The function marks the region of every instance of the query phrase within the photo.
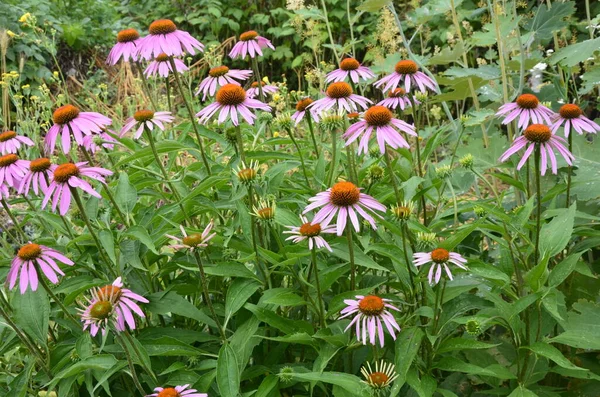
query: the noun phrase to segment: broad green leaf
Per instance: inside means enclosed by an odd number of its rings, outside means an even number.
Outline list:
[[[232,283],[228,289],[225,304],[225,327],[232,315],[236,313],[248,300],[256,291],[261,285],[259,282],[249,279],[238,278]]]
[[[389,270],[379,265],[359,248],[355,242],[354,247],[354,257],[356,265],[365,267],[371,269],[389,272]],[[333,255],[341,259],[350,262],[350,257],[347,243],[342,244],[335,244],[331,245],[333,251]]]
[[[567,320],[564,324],[566,331],[551,339],[550,342],[555,343],[562,343],[574,347],[584,349],[591,349],[600,350],[600,305],[584,300],[580,300],[573,304],[573,310],[567,313]]]
[[[102,230],[98,233],[98,237],[102,246],[102,248],[108,255],[113,264],[117,264],[116,258],[114,241],[112,232],[108,230]]]
[[[253,313],[260,320],[288,335],[300,332],[312,333],[312,326],[308,323],[304,321],[294,320],[282,317],[270,310],[250,303],[246,303],[245,308]]]
[[[197,308],[191,303],[183,297],[175,292],[171,291],[159,292],[146,297],[150,302],[144,307],[151,312],[162,315],[171,313],[194,319],[195,320],[201,323],[216,327],[214,320],[209,317]]]
[[[537,354],[537,355],[545,357],[562,367],[566,369],[575,370],[587,371],[589,369],[581,368],[573,364],[566,358],[563,355],[558,349],[553,346],[543,342],[537,342],[530,346],[524,346],[527,348]]]
[[[398,377],[393,386],[391,392],[391,396],[397,395],[404,384],[408,373],[419,350],[424,334],[422,330],[416,326],[412,328],[404,328],[397,337],[395,345],[395,367]]]
[[[137,225],[129,228],[126,233],[128,237],[138,241],[144,245],[154,253],[158,255],[160,253],[156,249],[155,245],[146,228],[141,226]]]
[[[445,340],[437,349],[437,353],[444,353],[452,351],[460,351],[470,349],[487,349],[495,347],[501,344],[491,344],[472,339],[460,338],[453,338]]]
[[[301,373],[295,372],[289,375],[294,380],[300,381],[321,382],[338,386],[350,392],[354,393],[355,396],[368,396],[368,386],[362,382],[357,376],[349,374],[337,372],[313,372]]]
[[[26,397],[31,379],[32,373],[35,366],[36,357],[32,355],[26,365],[16,377],[14,377],[8,386],[10,391],[10,397]]]
[[[130,182],[128,174],[125,172],[120,172],[116,191],[115,200],[117,204],[123,212],[127,213],[131,213],[137,202],[137,190]]]
[[[256,393],[255,397],[268,397],[277,395],[279,394],[272,394],[279,389],[279,378],[274,375],[269,375],[264,378],[259,387]]]
[[[538,397],[538,395],[522,386],[518,386],[508,397]]]
[[[580,253],[573,254],[564,259],[551,270],[548,281],[548,287],[555,287],[559,285],[572,273],[576,266],[583,252],[578,252]]]
[[[382,8],[388,5],[391,1],[392,0],[367,0],[362,3],[362,4],[355,8],[358,10],[369,12],[376,12],[380,10]]]
[[[50,309],[50,305],[47,294],[42,288],[38,288],[38,291],[33,291],[29,290],[22,294],[17,291],[13,296],[12,302],[13,310],[13,320],[25,333],[31,337],[38,343],[45,347],[48,337],[48,328]]]
[[[552,221],[542,226],[540,244],[539,249],[543,256],[552,257],[562,251],[567,246],[573,230],[576,208],[576,201],[567,209],[563,210],[563,213],[553,218]]]
[[[235,351],[230,344],[225,344],[220,348],[217,364],[217,383],[221,397],[239,397],[240,388],[240,373],[238,365],[238,359]]]
[[[502,379],[516,379],[516,376],[508,372],[498,371],[498,368],[494,367],[494,369],[484,368],[474,364],[464,362],[455,357],[447,356],[441,359],[434,367],[441,370],[451,372],[460,372],[475,375],[487,376]]]
[[[568,24],[563,19],[573,14],[575,10],[574,2],[557,2],[552,4],[552,6],[549,10],[545,4],[541,4],[535,12],[534,17],[524,27],[539,40],[543,42],[547,42],[551,40],[553,33],[560,30]]]
[[[569,45],[558,50],[549,58],[549,63],[554,64],[559,63],[564,66],[572,67],[585,60],[593,56],[600,48],[600,38],[596,38]]]
[[[55,375],[51,383],[50,384],[56,385],[61,380],[78,374],[89,369],[104,371],[108,371],[118,363],[117,359],[113,355],[107,354],[97,354],[77,362],[69,366]]]

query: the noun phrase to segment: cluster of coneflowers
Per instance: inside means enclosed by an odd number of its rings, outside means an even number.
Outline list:
[[[52,164],[47,156],[32,160],[19,159],[18,153],[22,146],[34,146],[34,141],[11,130],[0,134],[0,194],[4,208],[11,189],[20,195],[34,194],[43,197],[42,209],[49,205],[62,216],[67,213],[74,198],[82,213],[80,190],[96,197],[102,197],[88,180],[104,184],[113,171],[90,164],[93,152],[112,149],[130,131],[137,140],[145,133],[149,144],[154,148],[152,131],[164,129],[176,119],[169,111],[142,109],[126,120],[119,134],[108,129],[113,120],[96,112],[85,112],[67,103],[53,112],[53,124],[44,137],[46,150],[51,155],[59,142],[64,154],[69,156],[74,141],[89,161]],[[414,91],[438,93],[439,89],[434,79],[421,71],[415,62],[407,60],[398,61],[393,72],[372,84],[388,96],[377,104],[355,92],[356,85],[372,82],[376,74],[353,58],[346,58],[325,78],[328,85],[321,99],[301,98],[291,119],[297,125],[306,120],[312,133],[312,122],[318,123],[332,114],[345,115],[353,121],[343,134],[346,147],[357,142],[357,155],[365,155],[374,136],[382,155],[387,155],[387,149],[410,148],[408,136],[418,137],[418,127],[399,118],[399,112],[420,106]],[[260,78],[256,60],[266,48],[275,49],[271,42],[252,30],[241,35],[229,54],[231,59],[251,60],[253,70],[231,69],[225,65],[213,66],[197,88],[196,96],[213,101],[194,115],[183,91],[180,91],[194,125],[215,120],[219,124],[230,123],[237,127],[243,121],[254,125],[257,110],[272,111],[263,99],[277,91],[277,87],[266,83]],[[557,114],[541,104],[535,95],[523,94],[515,102],[503,105],[498,112],[505,125],[515,120],[522,132],[499,160],[504,161],[517,152],[525,151],[516,168],[521,168],[535,151],[543,176],[550,163],[553,174],[557,173],[556,150],[570,166],[575,159],[556,132],[563,126],[565,137],[573,130],[580,134],[600,132],[600,126],[584,116],[580,108],[573,104],[563,105]],[[350,180],[332,181],[330,188],[312,197],[300,216],[301,226],[288,226],[288,239],[295,243],[307,241],[309,250],[333,250],[325,238],[327,234],[346,235],[352,256],[352,233],[359,232],[363,220],[374,229],[387,208]],[[189,69],[179,57],[203,51],[204,46],[187,32],[179,30],[171,20],[157,20],[150,25],[148,35],[142,38],[134,28],[118,32],[117,42],[108,56],[107,63],[150,61],[142,76],[177,77]],[[117,333],[136,328],[135,314],[143,319],[144,313],[139,304],[149,301],[125,287],[120,276],[112,284],[93,289],[80,312],[84,329],[94,335],[112,330]],[[354,328],[357,340],[363,344],[384,346],[386,332],[394,339],[401,329],[393,314],[400,311],[389,299],[373,295],[356,295],[355,299],[347,299],[340,319],[351,318],[346,330]],[[70,266],[75,265],[67,256],[51,248],[29,242],[18,250],[6,279],[10,290],[18,284],[21,294],[29,288],[35,292],[40,282],[45,286],[45,278],[55,285],[64,274],[57,262]],[[466,270],[467,260],[458,253],[437,246],[433,251],[414,253],[413,267],[429,266],[426,277],[433,287],[445,276],[452,281],[451,265]],[[206,247],[214,235],[212,222],[200,233],[189,233],[181,226],[181,236],[166,236],[177,242],[170,248],[195,254],[204,279],[198,251]],[[273,219],[275,204],[264,200],[254,206],[252,184],[257,176],[258,164],[242,162],[235,174],[247,186],[254,216],[261,219]],[[386,388],[396,377],[393,365],[377,361],[374,371],[368,362],[362,371],[366,383],[375,388]],[[203,397],[207,395],[183,385],[170,388],[156,388],[153,397]],[[413,208],[412,202],[398,205],[391,209],[400,219],[407,219]],[[252,77],[256,78],[247,91],[241,84]],[[354,290],[354,260],[351,256],[351,286]],[[216,318],[206,292],[205,300]],[[318,284],[317,266],[313,261],[315,277]],[[319,291],[320,309],[325,307]],[[238,153],[243,160],[243,142]],[[316,211],[310,221],[306,215]]]

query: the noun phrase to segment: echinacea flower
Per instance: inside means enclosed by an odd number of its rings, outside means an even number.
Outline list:
[[[551,128],[554,135],[560,127],[564,124],[564,133],[565,137],[569,136],[571,129],[574,129],[577,133],[582,134],[585,132],[592,133],[596,133],[600,132],[600,125],[599,125],[590,119],[584,116],[580,107],[574,104],[564,104],[559,110],[559,112]],[[1,134],[0,136],[0,142],[1,140]]]
[[[173,388],[166,388],[158,387],[154,389],[155,393],[148,395],[144,397],[208,397],[208,394],[204,393],[199,393],[194,389],[189,389],[190,385],[188,384],[181,386],[177,386]]]
[[[210,69],[206,78],[202,80],[195,94],[196,96],[203,92],[202,100],[205,100],[208,95],[213,96],[215,95],[217,88],[221,87],[227,84],[233,84],[240,85],[239,81],[245,81],[254,73],[250,70],[246,70],[230,69],[226,66],[221,65]]]
[[[427,92],[427,89],[437,93],[438,89],[436,82],[424,73],[419,71],[416,62],[409,60],[400,60],[395,66],[394,72],[377,81],[374,85],[377,89],[383,86],[382,91],[385,92],[397,88],[400,83],[404,83],[404,88],[406,92],[411,92],[411,86],[416,85],[422,93]]]
[[[188,235],[183,226],[180,224],[180,229],[183,237],[181,238],[172,235],[166,234],[166,238],[167,237],[178,242],[178,244],[167,245],[169,247],[176,250],[188,250],[192,251],[196,249],[200,249],[204,248],[208,246],[208,242],[217,234],[215,233],[210,234],[215,223],[211,220],[205,228],[202,233],[192,233]]]
[[[112,123],[111,119],[96,112],[81,112],[79,108],[69,104],[57,108],[53,114],[53,125],[46,134],[45,141],[47,147],[50,152],[54,151],[55,146],[58,135],[61,134],[61,140],[63,153],[69,153],[71,146],[71,133],[78,145],[83,146],[83,135],[89,135],[101,133],[106,127]]]
[[[357,84],[360,79],[368,80],[376,76],[368,67],[362,66],[355,58],[345,58],[339,63],[339,68],[328,73],[325,80],[328,83],[345,81],[349,76],[353,83]]]
[[[40,192],[45,193],[48,188],[48,181],[52,179],[53,175],[51,168],[51,161],[47,158],[39,158],[29,162],[29,168],[22,180],[18,189],[18,193],[28,195],[30,187],[33,187],[34,194],[39,195]]]
[[[232,122],[236,127],[239,123],[238,112],[246,122],[252,125],[256,117],[249,109],[259,109],[267,111],[271,111],[271,107],[256,99],[248,98],[245,90],[237,84],[226,84],[217,91],[216,97],[216,101],[206,107],[196,114],[200,123],[206,123],[210,119],[219,111],[218,121],[219,125],[226,121],[229,115]]]
[[[228,56],[233,59],[238,58],[245,58],[248,54],[252,58],[263,55],[262,50],[263,49],[268,47],[275,51],[275,47],[272,45],[271,41],[261,36],[255,31],[248,31],[240,34],[239,40],[233,47]]]
[[[376,339],[379,339],[380,346],[384,347],[384,325],[388,332],[394,340],[396,339],[395,330],[401,331],[400,327],[391,313],[388,309],[399,311],[399,309],[389,303],[391,300],[372,295],[367,296],[357,295],[356,300],[352,299],[347,299],[343,301],[347,306],[342,310],[340,319],[356,314],[345,330],[346,331],[354,325],[358,342],[362,341],[363,345],[367,345],[367,333],[369,337],[369,342],[372,346],[376,344]]]
[[[187,53],[195,56],[196,50],[203,52],[205,46],[194,38],[186,31],[178,30],[176,24],[168,19],[161,19],[151,23],[149,27],[149,34],[141,39],[138,44],[138,55],[147,60],[152,58],[156,58],[163,53],[169,56],[181,56]]]
[[[18,189],[20,183],[28,170],[30,162],[26,160],[22,160],[15,154],[7,154],[0,157],[0,185],[5,183],[9,186]]]
[[[139,110],[134,113],[133,117],[128,118],[121,130],[119,136],[122,137],[128,132],[135,128],[134,139],[139,139],[143,133],[145,128],[152,132],[154,125],[164,132],[165,127],[164,127],[163,123],[170,123],[175,119],[170,112],[166,111],[154,112],[150,110]]]
[[[165,78],[169,76],[169,74],[173,72],[171,63],[170,62],[169,56],[164,53],[161,53],[152,61],[148,65],[144,72],[147,78],[153,77],[157,75],[157,74],[161,77]],[[177,72],[182,74],[189,69],[184,62],[177,58],[173,58],[174,64]]]
[[[291,230],[283,231],[284,234],[290,234],[292,235],[285,240],[291,240],[295,243],[299,243],[305,240],[308,240],[308,247],[311,251],[315,245],[318,248],[325,248],[331,252],[333,251],[330,246],[321,235],[323,233],[336,233],[335,226],[320,227],[322,226],[318,223],[313,225],[304,215],[300,215],[300,219],[302,222],[302,226],[286,226]]]
[[[21,294],[24,294],[30,285],[32,291],[37,291],[40,274],[38,274],[38,269],[54,284],[58,283],[57,273],[64,277],[64,274],[55,261],[56,260],[70,266],[75,263],[58,251],[45,246],[36,244],[30,242],[21,247],[12,261],[10,270],[7,277],[7,281],[10,291],[14,288],[19,278],[19,287]]]
[[[264,95],[270,95],[278,91],[280,89],[276,86],[268,84],[263,81],[261,81],[261,88]],[[250,87],[247,91],[247,96],[250,98],[254,98],[258,96],[259,96],[260,92],[258,86],[258,82],[254,81],[251,85],[251,89]]]
[[[244,184],[250,184],[257,178],[258,172],[258,162],[253,160],[247,165],[242,161],[240,165],[235,172],[236,175],[240,182]]]
[[[137,53],[140,40],[140,35],[136,29],[129,28],[121,31],[117,34],[117,43],[112,48],[108,56],[106,63],[110,65],[116,65],[122,57],[124,62],[132,61],[136,61],[138,56]]]
[[[137,302],[150,303],[147,299],[123,287],[123,283],[120,276],[112,284],[99,288],[91,289],[91,299],[87,299],[87,304],[81,312],[81,319],[83,323],[83,331],[89,328],[91,336],[95,336],[100,329],[104,336],[111,321],[115,328],[119,332],[125,331],[127,326],[131,331],[136,328],[134,313],[140,317],[145,318],[145,316]]]
[[[22,144],[29,146],[33,146],[34,142],[27,137],[18,135],[15,131],[8,130],[0,133],[0,154],[16,154],[20,148]]]
[[[65,215],[70,207],[72,196],[71,189],[79,188],[97,198],[101,198],[101,195],[95,191],[89,183],[80,177],[84,176],[101,182],[105,182],[104,176],[112,175],[113,171],[98,167],[88,167],[86,162],[81,162],[77,163],[65,163],[57,166],[52,164],[51,168],[53,172],[53,178],[45,193],[45,197],[42,203],[44,209],[52,197],[52,210],[55,211],[60,202],[59,211],[60,215]]]
[[[395,370],[395,365],[391,363],[387,363],[383,360],[375,363],[375,370],[373,370],[368,361],[365,366],[361,366],[361,372],[365,379],[362,382],[377,390],[386,388],[399,376]]]
[[[517,166],[517,170],[521,169],[536,147],[536,144],[539,148],[541,161],[540,168],[541,175],[545,175],[548,165],[548,159],[549,157],[553,174],[557,174],[557,162],[554,150],[555,148],[568,164],[572,165],[575,158],[565,146],[566,142],[565,139],[554,134],[552,132],[548,126],[541,124],[533,124],[526,128],[522,135],[514,140],[511,147],[500,157],[499,161],[504,162],[511,156],[520,150],[526,148],[525,152],[522,157]]]
[[[412,106],[411,101],[406,92],[403,88],[396,88],[388,92],[388,97],[376,104],[389,108],[393,110],[398,107],[402,110]],[[417,105],[421,103],[417,99],[413,97],[412,101]]]
[[[296,105],[296,109],[295,113],[291,117],[297,126],[301,122],[304,116],[309,105],[313,103],[313,100],[310,98],[304,98],[299,100]],[[311,115],[316,122],[320,121],[319,120],[319,116],[311,110]]]
[[[276,203],[272,200],[263,200],[261,199],[255,207],[254,205],[250,214],[257,217],[260,221],[268,222],[274,219],[276,210]]]
[[[114,150],[114,144],[119,142],[106,132],[103,132],[97,135],[89,135],[84,137],[83,144],[84,148],[90,152],[95,153],[103,148],[110,150]]]
[[[409,135],[417,136],[414,126],[399,119],[394,118],[392,113],[386,106],[376,105],[371,107],[365,112],[362,120],[351,125],[343,135],[343,137],[346,141],[346,146],[350,145],[362,135],[358,148],[358,154],[362,153],[366,154],[369,150],[369,140],[373,132],[375,132],[379,146],[381,154],[385,154],[385,145],[387,144],[394,149],[401,148],[409,148],[409,144],[399,131],[403,132]]]
[[[453,280],[453,276],[447,263],[451,263],[466,271],[467,270],[466,266],[467,260],[459,254],[454,252],[451,252],[443,248],[437,248],[430,252],[420,252],[413,255],[414,259],[413,264],[417,267],[430,263],[432,264],[428,273],[428,280],[430,285],[435,285],[439,283],[442,274],[442,270],[444,270],[450,280]]]
[[[372,101],[362,96],[353,93],[352,87],[347,82],[334,82],[328,86],[325,97],[317,100],[308,106],[308,109],[320,115],[320,114],[333,108],[339,112],[344,110],[347,112],[358,111],[359,108],[366,109],[368,105],[372,103]]]
[[[357,213],[370,223],[373,229],[377,229],[374,219],[366,211],[386,211],[386,207],[372,197],[361,192],[357,186],[350,182],[343,181],[336,183],[333,187],[326,190],[309,199],[311,203],[304,209],[303,214],[319,207],[322,207],[313,218],[312,225],[320,223],[322,227],[327,227],[337,214],[337,235],[342,235],[349,217],[356,231],[360,231],[360,224],[358,220]]]
[[[517,98],[515,102],[508,103],[501,106],[496,114],[498,116],[504,116],[503,124],[507,124],[518,117],[518,128],[526,128],[530,122],[533,124],[540,124],[545,122],[546,124],[551,125],[555,114],[552,110],[541,104],[536,96],[532,94],[522,94]]]

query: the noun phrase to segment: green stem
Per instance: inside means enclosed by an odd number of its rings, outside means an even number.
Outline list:
[[[571,183],[572,185],[572,173],[573,167],[569,165],[568,170],[567,182],[566,199],[566,207],[567,209],[570,205]],[[568,137],[568,144],[569,152],[572,153],[573,151],[573,141],[572,139],[573,133],[571,132]]]
[[[107,183],[103,182],[102,184],[109,200],[114,208],[115,208],[119,217],[121,221],[125,226],[129,227],[129,223],[126,216],[125,215],[121,210],[116,201],[110,190],[110,189]]]
[[[263,268],[260,259],[258,248],[256,241],[256,220],[254,216],[251,216],[251,238],[254,252],[255,252],[257,267],[262,274],[266,284],[270,288],[272,287],[271,283],[271,279],[267,268],[265,263],[265,268]],[[249,204],[251,211],[254,206],[254,194],[252,185],[248,185],[248,192]]]
[[[208,175],[211,176],[211,171],[205,152],[202,139],[199,133],[197,125],[197,121],[182,85],[172,55],[169,59],[172,71],[175,78],[176,84],[181,95],[184,101],[190,120],[192,126],[195,134],[198,141],[199,148],[201,153],[202,160],[204,164]]]
[[[156,376],[152,370],[145,365],[143,358],[142,360],[142,355],[136,344],[134,339],[130,333],[126,330],[122,332],[125,334],[125,335],[139,360],[140,363],[146,372],[153,380],[156,384],[158,384],[158,380]]]
[[[394,172],[391,159],[391,155],[387,149],[386,150],[384,156],[392,184],[395,193],[396,201],[397,204],[400,205],[402,198],[398,185],[396,178],[395,172]]]
[[[446,182],[451,192],[452,197],[453,201],[454,215],[454,226],[455,230],[458,225],[458,211],[456,195],[451,182],[450,179],[446,179]]]
[[[10,208],[8,204],[3,197],[0,200],[2,206],[6,212],[13,223],[15,228],[20,236],[23,238],[23,241],[28,241],[28,238],[22,229],[18,221],[10,209]]]
[[[319,278],[317,260],[316,249],[314,245],[311,251],[312,266],[313,270],[315,279],[316,290],[317,289],[319,313],[321,325],[322,328],[326,328],[325,316],[324,311],[324,304]]]
[[[332,148],[332,156],[331,165],[329,173],[327,180],[327,186],[332,187],[335,172],[336,164],[337,142],[337,137],[334,130],[331,132]]]
[[[166,94],[167,98],[168,111],[172,112],[172,108],[170,90],[171,92],[170,87],[169,78],[168,75],[165,79]]]
[[[241,126],[239,125],[237,126],[236,127],[236,135],[238,146],[238,153],[241,161],[245,163],[245,155],[243,138],[241,132]]]
[[[311,187],[307,173],[306,168],[306,167],[301,149],[298,144],[294,137],[291,129],[288,129],[288,135],[292,141],[297,150],[301,163],[304,177],[308,188],[311,189]]]
[[[541,215],[542,205],[541,186],[540,163],[540,146],[536,144],[535,151],[535,169],[536,191],[537,200],[536,223],[536,235],[535,244],[534,261],[533,266],[537,265],[539,257],[539,245],[541,226]]]
[[[406,222],[402,220],[401,231],[401,236],[403,248],[403,252],[410,281],[410,290],[412,296],[413,292],[413,288],[415,288],[414,282],[414,278],[411,264],[412,263],[409,258],[408,254],[406,241],[408,232]],[[416,300],[414,303],[416,304]]]
[[[417,172],[418,176],[422,178],[423,177],[422,168],[420,148],[420,140],[419,133],[418,129],[416,129],[416,135],[417,133],[416,142],[417,168]],[[423,223],[426,227],[427,225],[427,220],[426,205],[425,194],[421,194],[421,205],[423,213]]]
[[[340,57],[335,49],[335,42],[333,37],[331,28],[330,23],[328,18],[328,14],[326,6],[325,0],[321,0],[321,5],[323,10],[324,18],[331,44],[334,55],[338,64],[340,63]]]
[[[38,274],[38,278],[40,283],[44,289],[48,294],[59,306],[63,312],[74,324],[76,328],[80,328],[81,324],[68,310],[61,300],[55,295],[46,282],[44,276],[42,276],[43,273],[40,268],[39,264],[35,261],[35,267]]]
[[[262,87],[262,81],[258,65],[258,61],[256,57],[255,57],[253,58],[252,59],[252,64],[254,71],[255,77],[256,83],[257,81],[257,86],[259,93],[259,97],[262,102],[264,102],[265,98],[264,93]]]
[[[127,345],[118,331],[115,331],[115,335],[123,349],[127,360],[127,362],[131,372],[132,378],[136,387],[141,394],[141,395],[145,395],[144,389],[141,385],[137,376],[133,361]]]
[[[436,315],[433,326],[433,335],[435,335],[437,331],[437,327],[441,316],[444,296],[446,285],[446,279],[444,278],[443,277],[441,289],[439,287],[437,292],[441,291],[439,298],[439,303],[438,301],[438,297],[436,293],[436,310],[433,312],[437,314]]]
[[[352,229],[350,225],[346,225],[347,237],[347,241],[348,245],[350,262],[351,280],[351,289],[352,291],[356,290],[356,273],[354,253],[353,238],[352,233]]]
[[[158,108],[150,90],[149,87],[147,80],[140,63],[138,62],[134,62],[134,63],[142,81],[142,84],[143,88],[146,92],[146,94],[150,100],[151,103],[154,111],[158,111]]]
[[[309,110],[305,115],[306,116],[310,134],[311,135],[311,139],[313,143],[317,159],[319,156],[319,152],[317,143],[315,137],[314,132],[314,128],[312,122],[312,118],[310,112]]]
[[[219,331],[221,337],[224,343],[227,341],[226,335],[219,319],[215,311],[211,301],[208,286],[206,280],[206,276],[202,262],[199,254],[197,250],[193,251],[200,273],[201,285],[204,296],[205,301],[211,313]]]

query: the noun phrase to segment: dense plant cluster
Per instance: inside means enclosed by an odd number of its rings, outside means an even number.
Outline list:
[[[0,291],[0,393],[9,396],[150,396],[155,397],[258,396],[597,396],[600,389],[600,312],[598,270],[600,176],[598,158],[600,55],[598,4],[565,2],[538,3],[460,0],[396,3],[384,0],[350,1],[223,3],[205,0],[198,3],[105,2],[2,4],[0,39],[2,105],[0,143],[0,278],[5,282]]]

